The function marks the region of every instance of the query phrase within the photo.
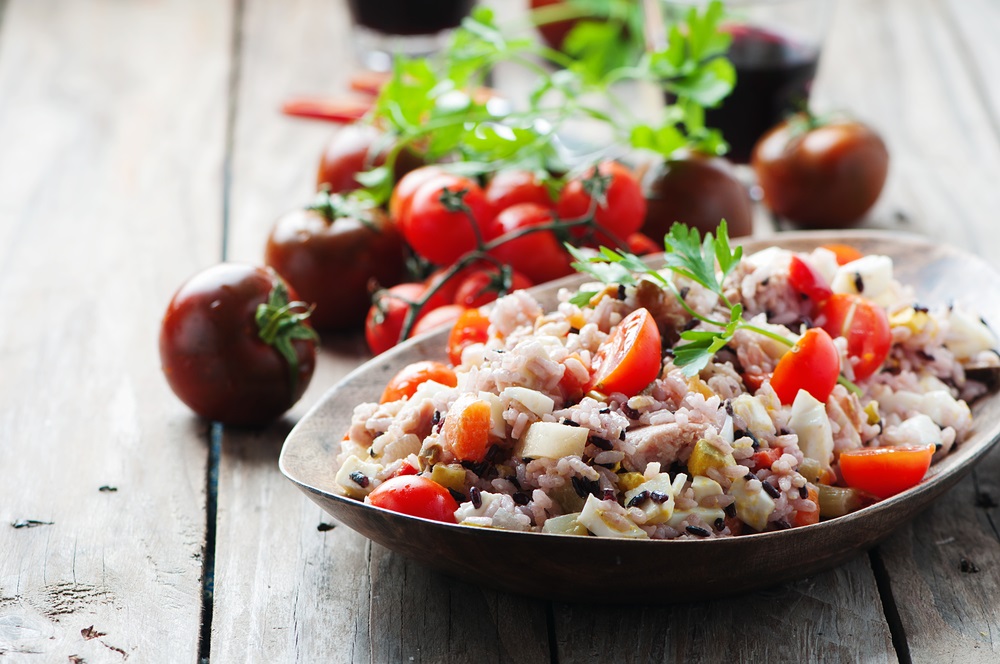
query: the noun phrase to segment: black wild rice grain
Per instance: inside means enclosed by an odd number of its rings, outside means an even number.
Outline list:
[[[764,490],[770,497],[775,499],[779,498],[781,494],[780,490],[768,481],[762,481],[762,485]]]
[[[761,282],[761,286],[766,287],[769,285],[769,277],[765,277]]]
[[[861,275],[858,271],[853,274],[855,289],[859,294],[864,292],[864,283]]]
[[[735,518],[737,514],[735,504],[730,504],[723,508],[725,514],[730,518]]]
[[[432,417],[431,422],[432,426],[438,424],[441,420],[441,412],[437,410],[435,410]]]
[[[726,398],[724,405],[727,415],[731,417],[734,415],[734,412],[731,400]]]
[[[914,311],[920,313],[928,313],[929,309],[925,306],[918,304],[915,303],[913,306]]]
[[[621,301],[625,300],[626,296],[626,289],[624,284],[619,284],[617,292],[617,299]]]
[[[639,505],[650,497],[650,492],[646,490],[642,490],[637,494],[633,496],[631,500],[627,503],[626,507],[629,508]]]
[[[453,489],[449,488],[448,490],[451,495],[457,503],[465,502],[466,498],[465,495]]]
[[[590,442],[594,445],[600,449],[605,451],[609,451],[613,449],[613,444],[609,441],[601,437],[595,436],[590,436]]]
[[[507,478],[516,488],[520,490],[521,486],[518,480],[515,476],[510,476],[512,477]]]
[[[804,499],[808,499],[809,493],[807,486],[803,486],[799,488],[799,494],[800,498]]]
[[[780,530],[789,529],[792,527],[790,523],[783,519],[774,522],[775,527]]]
[[[474,486],[469,489],[469,497],[475,509],[479,509],[482,505],[482,498],[480,490]]]
[[[479,462],[475,462],[466,460],[461,462],[461,465],[474,473],[478,476],[482,477],[490,466],[489,462],[485,461]]]
[[[642,415],[635,409],[630,406],[626,403],[622,403],[621,408],[622,412],[628,417],[633,420],[638,420]]]
[[[723,531],[725,528],[725,522],[723,518],[717,518],[714,522],[714,526],[717,531]]]
[[[578,476],[573,476],[571,479],[572,486],[579,497],[584,498],[590,493],[584,483],[584,479]]]
[[[581,425],[575,421],[567,418],[564,418],[561,422],[562,425],[573,427],[580,427]]]
[[[575,327],[571,327],[569,331],[571,335],[572,334],[579,334],[580,330],[579,329]]]
[[[679,294],[681,300],[687,299],[686,298],[690,291],[690,287],[686,286],[685,286],[680,289],[678,294]]]
[[[691,330],[699,325],[701,321],[697,319],[692,319],[685,324],[682,329],[683,331],[687,331]]]
[[[649,493],[649,497],[654,503],[658,504],[662,504],[669,500],[669,496],[667,493],[657,490],[655,490]]]
[[[712,534],[706,529],[698,526],[688,525],[685,530],[690,534],[700,537],[708,537]]]
[[[626,433],[624,429],[620,431],[619,436],[619,440],[621,441],[625,441],[626,439]]]
[[[748,472],[744,477],[744,480],[749,481],[755,479],[756,479],[756,477],[752,472]]]
[[[599,409],[599,414],[607,414],[611,412],[611,408],[610,407],[606,407],[600,410]]]
[[[529,504],[530,499],[529,495],[520,491],[515,493],[511,496],[516,504],[522,506]]]
[[[362,488],[366,488],[369,486],[370,482],[369,478],[362,473],[358,471],[350,472],[349,478],[357,485]]]

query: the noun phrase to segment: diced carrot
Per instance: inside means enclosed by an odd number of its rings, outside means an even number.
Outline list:
[[[764,468],[770,469],[774,462],[778,460],[783,453],[783,449],[779,447],[773,448],[762,448],[753,454],[753,462],[757,470]]]
[[[456,414],[452,413],[446,418],[444,426],[444,436],[450,443],[453,452],[458,459],[465,461],[480,462],[485,458],[489,445],[489,433],[492,427],[492,411],[490,405],[484,400],[477,399],[470,402]]]
[[[808,512],[800,511],[796,513],[793,519],[793,526],[798,527],[814,524],[819,522],[820,516],[818,491],[812,487],[808,487],[808,500],[812,502],[815,506],[815,510]]]
[[[838,264],[843,265],[863,257],[864,254],[854,247],[845,244],[833,243],[821,245],[822,247],[834,253]]]

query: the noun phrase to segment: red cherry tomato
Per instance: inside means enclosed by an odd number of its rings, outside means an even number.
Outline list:
[[[462,278],[455,292],[454,303],[467,308],[477,308],[496,300],[498,296],[514,291],[528,288],[533,285],[529,279],[515,270],[511,270],[506,276],[497,266],[490,265],[473,271]]]
[[[420,385],[430,380],[452,387],[456,386],[457,380],[454,370],[442,363],[428,360],[414,363],[408,365],[398,372],[388,383],[381,396],[380,403],[385,403],[411,397]]]
[[[556,21],[542,24],[537,26],[537,29],[545,43],[552,48],[560,50],[566,37],[569,33],[578,23],[580,19],[567,19],[569,20]],[[572,6],[565,0],[530,0],[530,5],[532,9],[537,9],[548,6]]]
[[[398,220],[400,228],[407,242],[417,254],[435,264],[451,264],[464,254],[476,248],[477,234],[485,239],[487,229],[493,218],[492,210],[478,184],[469,178],[448,174],[443,174],[424,183],[414,193],[410,207],[402,213]],[[450,210],[444,201],[451,199],[456,201],[460,198],[469,211]]]
[[[522,274],[534,283],[542,283],[573,273],[572,259],[552,231],[544,230],[526,234],[506,241],[490,250],[490,254]],[[522,203],[503,210],[496,218],[492,226],[490,236],[495,240],[502,236],[533,227],[551,223],[554,220],[550,209],[531,203]]]
[[[225,263],[210,268],[196,275],[181,286],[169,303],[161,325],[159,345],[162,368],[172,390],[190,408],[204,418],[236,426],[256,426],[266,424],[288,410],[303,394],[313,375],[317,342],[314,331],[304,321],[296,323],[292,317],[304,314],[306,307],[301,302],[282,315],[276,310],[298,298],[271,269]],[[279,349],[282,337],[291,344],[292,355],[286,358]],[[268,316],[260,317],[257,312],[267,304]]]
[[[647,203],[639,183],[632,171],[617,162],[605,161],[598,165],[596,173],[610,180],[606,190],[604,203],[595,205],[594,216],[597,224],[605,229],[621,242],[641,228],[646,217]],[[586,189],[584,182],[594,177],[595,169],[591,168],[584,176],[570,180],[561,192],[557,207],[558,216],[566,221],[585,217],[591,210],[593,199]],[[610,238],[599,233],[594,241],[608,245],[613,244]],[[572,233],[579,237],[584,235],[585,230],[574,228]]]
[[[629,251],[636,255],[644,255],[661,252],[663,251],[663,247],[648,236],[640,232],[632,234],[625,240]]]
[[[441,522],[456,523],[454,514],[459,505],[446,488],[427,478],[415,475],[403,475],[385,480],[369,494],[365,501],[374,506],[400,513]]]
[[[838,293],[833,295],[823,303],[815,323],[834,337],[841,336],[847,339],[847,352],[856,380],[863,380],[869,377],[879,369],[889,354],[892,338],[890,326],[884,308],[859,295]]]
[[[655,321],[647,309],[641,308],[634,311],[622,320],[609,338],[600,345],[593,360],[594,373],[588,388],[608,394],[618,392],[632,397],[650,384],[659,374],[661,367],[661,337]]]
[[[382,141],[383,135],[379,130],[369,125],[361,124],[350,124],[339,130],[324,148],[317,171],[317,190],[326,188],[332,193],[342,193],[361,188],[362,184],[355,179],[357,174],[385,164],[385,152],[391,147]],[[408,150],[403,150],[397,158],[393,174],[397,180],[421,164],[421,159]]]
[[[488,340],[489,318],[478,309],[467,309],[456,321],[449,336],[447,347],[449,360],[453,365],[457,366],[461,364],[462,353],[465,348],[475,343],[483,343]]]
[[[817,269],[794,254],[791,259],[789,271],[789,283],[793,289],[807,298],[815,305],[819,305],[829,298],[833,293],[825,278]]]
[[[409,337],[415,337],[439,328],[454,324],[464,312],[467,308],[460,305],[454,304],[448,304],[431,310],[422,315],[414,326]]]
[[[399,341],[409,308],[409,303],[416,302],[422,298],[426,289],[422,283],[402,283],[389,289],[370,307],[365,324],[365,334],[367,343],[372,353],[377,355],[396,345]]]
[[[434,165],[428,165],[416,169],[408,173],[397,181],[390,199],[389,208],[390,217],[397,222],[407,213],[412,203],[413,197],[419,187],[431,180],[447,172],[442,168]]]
[[[771,378],[771,384],[783,404],[788,405],[792,403],[800,390],[805,390],[819,401],[825,403],[837,382],[840,370],[839,354],[829,334],[821,328],[811,328],[805,332],[795,345],[782,357],[775,369]]]
[[[864,255],[861,251],[849,245],[837,243],[823,244],[822,247],[834,253],[837,261],[838,265],[844,265],[858,259],[862,258]]]
[[[849,486],[872,494],[880,499],[884,499],[917,485],[924,477],[930,465],[935,449],[935,445],[913,445],[870,448],[860,448],[842,452],[839,457],[839,466],[845,483]]]
[[[809,228],[836,228],[854,224],[872,207],[880,195],[888,172],[889,156],[884,142],[873,129],[857,121],[841,120],[819,125],[799,114],[781,123],[760,139],[753,151],[752,164],[762,191],[765,204],[775,213]]]
[[[277,221],[268,238],[265,250],[265,262],[272,267],[306,300],[315,304],[311,323],[320,330],[338,330],[361,327],[370,304],[369,284],[373,281],[384,288],[397,284],[403,275],[405,260],[403,241],[397,229],[379,208],[353,210],[343,207],[343,199],[337,196],[326,198],[321,194],[316,206],[292,211]]]
[[[485,188],[485,197],[497,212],[501,211],[519,203],[531,203],[550,208],[555,204],[546,186],[538,181],[533,173],[526,171],[507,170],[496,173]]]

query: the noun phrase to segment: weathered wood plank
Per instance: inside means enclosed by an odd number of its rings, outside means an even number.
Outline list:
[[[156,345],[160,315],[181,280],[218,256],[229,6],[188,0],[134,4],[97,0],[73,3],[17,0],[7,3],[0,27],[0,258],[0,309],[7,312],[0,328],[0,464],[5,476],[0,488],[0,652],[18,661],[66,661],[74,655],[89,662],[196,660],[199,643],[206,465],[205,430],[170,393],[161,375]],[[51,523],[34,528],[14,528],[11,524],[28,518]]]
[[[307,395],[283,423],[255,436],[232,431],[225,434],[220,474],[212,658],[216,662],[243,661],[247,656],[264,661],[432,661],[541,662],[549,660],[544,604],[453,582],[371,544],[345,527],[319,532],[318,525],[332,521],[277,472],[276,460],[288,423],[300,416],[329,386],[363,360],[367,352],[359,335],[330,336],[325,342],[317,373]],[[313,0],[286,2],[248,0],[242,25],[241,71],[232,168],[231,220],[228,255],[235,260],[261,262],[267,233],[278,214],[310,201],[320,149],[336,129],[332,125],[282,117],[277,110],[285,97],[294,94],[336,94],[345,92],[347,77],[356,66],[350,54],[349,26],[344,5]]]

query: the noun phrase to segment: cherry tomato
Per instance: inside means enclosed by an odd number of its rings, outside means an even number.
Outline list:
[[[578,23],[578,19],[570,19],[566,20],[551,22],[536,26],[539,33],[546,44],[552,48],[560,50],[566,37],[569,33]],[[537,9],[548,6],[571,6],[573,5],[565,0],[530,0],[530,5],[532,9]]]
[[[342,193],[361,188],[362,184],[355,179],[357,174],[385,164],[385,152],[390,146],[384,143],[383,134],[373,126],[362,124],[352,124],[344,127],[337,132],[324,149],[317,171],[317,190],[327,188],[332,193]],[[394,174],[397,180],[421,164],[420,158],[408,150],[403,150],[397,158],[394,170]]]
[[[792,404],[799,391],[805,390],[819,401],[825,403],[837,382],[840,370],[839,354],[829,334],[821,328],[811,328],[806,331],[790,350],[786,352],[777,365],[771,378],[771,384],[782,404],[788,405]]]
[[[935,449],[935,445],[912,445],[854,449],[842,452],[839,457],[839,466],[845,483],[849,486],[872,494],[880,499],[887,498],[919,484],[929,468]]]
[[[412,204],[413,197],[418,188],[430,180],[447,173],[443,168],[433,165],[428,165],[413,170],[398,180],[394,188],[390,199],[389,208],[390,217],[398,222],[408,211]]]
[[[626,243],[630,252],[636,255],[644,255],[661,252],[663,251],[663,246],[659,244],[651,238],[643,233],[639,232],[631,234],[626,240]]]
[[[421,299],[427,288],[421,283],[403,283],[392,287],[382,294],[369,310],[365,323],[365,334],[367,343],[372,353],[378,355],[399,343],[405,320],[410,308],[408,304]]]
[[[825,278],[815,267],[793,254],[791,259],[789,273],[789,283],[793,289],[807,298],[815,305],[819,305],[829,298],[833,293]]]
[[[453,365],[457,366],[461,364],[462,353],[465,348],[475,343],[484,343],[488,340],[489,318],[478,309],[467,309],[456,321],[449,336],[447,347],[449,360]]]
[[[592,180],[596,174],[610,180],[606,190],[604,204],[597,204],[594,213],[595,222],[612,234],[620,242],[624,242],[627,237],[640,229],[646,217],[647,203],[639,183],[630,169],[616,162],[606,161],[599,164],[596,169],[591,169],[582,177],[574,178],[568,182],[561,193],[556,209],[560,218],[567,220],[582,218],[590,212],[593,199],[586,189],[585,181]],[[613,245],[612,239],[599,233],[595,239],[597,243]],[[582,237],[586,231],[575,227],[572,231],[575,236]]]
[[[448,304],[431,310],[420,316],[410,333],[410,337],[415,337],[442,327],[454,324],[467,308],[457,304]]]
[[[552,231],[546,230],[529,233],[506,241],[490,250],[490,254],[522,274],[534,283],[542,283],[573,273],[572,259]],[[550,209],[531,203],[522,203],[503,210],[496,218],[491,228],[490,237],[495,240],[504,235],[553,222],[553,217]]]
[[[457,380],[454,370],[442,363],[428,360],[414,363],[408,365],[398,372],[388,383],[381,396],[380,403],[386,403],[412,397],[419,385],[430,380],[452,387],[456,386]]]
[[[405,209],[397,221],[407,242],[416,253],[434,264],[450,264],[466,253],[476,248],[477,233],[484,238],[488,227],[493,218],[492,209],[478,184],[469,178],[450,174],[443,174],[423,183],[414,194],[409,209]],[[449,199],[456,204],[460,198],[471,214],[461,210],[449,210],[446,203]]]
[[[405,257],[402,237],[383,212],[376,208],[350,208],[342,197],[321,195],[315,206],[290,212],[277,221],[268,238],[265,250],[265,262],[272,267],[306,300],[316,304],[311,323],[320,330],[336,330],[361,327],[370,303],[370,284],[386,287],[398,284],[404,272]]]
[[[847,352],[856,380],[864,380],[876,372],[889,354],[892,338],[890,326],[884,309],[870,300],[859,295],[839,293],[832,295],[821,307],[815,323],[834,337],[841,336],[847,339]]]
[[[763,192],[765,204],[775,213],[809,228],[834,228],[848,226],[859,220],[874,204],[880,195],[888,172],[889,156],[884,142],[874,130],[858,121],[838,120],[819,125],[800,114],[783,122],[762,137],[754,149],[752,164]]]
[[[457,288],[453,299],[454,303],[467,308],[477,308],[496,300],[499,295],[528,288],[533,285],[531,280],[515,270],[510,270],[506,274],[494,265],[490,265],[473,271],[463,276]]]
[[[485,195],[488,201],[497,212],[520,203],[532,203],[545,207],[553,207],[555,203],[549,193],[548,188],[537,180],[534,174],[528,171],[507,170],[496,173],[486,186]]]
[[[204,418],[236,426],[261,426],[283,414],[302,396],[313,375],[317,340],[315,334],[306,322],[307,308],[272,269],[225,263],[200,272],[181,286],[169,303],[161,325],[159,345],[162,368],[172,391],[191,409]],[[288,354],[278,350],[284,346]]]
[[[725,159],[682,152],[678,157],[668,161],[660,168],[650,170],[644,182],[649,207],[641,230],[651,237],[661,239],[676,220],[697,229],[703,234],[707,232],[715,233],[721,220],[726,219],[730,237],[751,235],[753,225],[753,208],[746,186],[738,180],[731,164]]]
[[[416,475],[403,475],[388,479],[373,490],[365,500],[371,505],[399,513],[432,520],[450,523],[456,523],[454,514],[459,505],[446,488],[427,478]]]
[[[837,261],[838,265],[844,265],[858,259],[862,258],[864,254],[856,248],[845,244],[832,243],[822,245],[822,247],[834,253]]]
[[[647,309],[641,308],[632,312],[621,321],[610,337],[599,346],[592,363],[594,372],[588,388],[608,394],[618,392],[632,397],[650,384],[659,375],[661,367],[661,337],[655,321]]]

